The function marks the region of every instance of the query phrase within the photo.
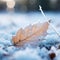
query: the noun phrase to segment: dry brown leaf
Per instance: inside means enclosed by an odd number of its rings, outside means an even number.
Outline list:
[[[22,46],[27,43],[34,40],[35,42],[34,38],[39,37],[37,36],[42,36],[46,31],[47,33],[47,31],[49,24],[48,22],[45,22],[41,24],[37,24],[31,25],[29,26],[24,29],[21,28],[20,31],[19,29],[16,35],[17,36],[12,37],[12,40],[15,46],[16,45]]]

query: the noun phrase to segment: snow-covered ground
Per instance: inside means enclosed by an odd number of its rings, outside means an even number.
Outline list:
[[[45,22],[46,21],[42,14],[39,12],[32,12],[28,13],[0,13],[0,60],[50,60],[51,59],[51,53],[53,56],[54,56],[54,60],[59,60],[60,58],[60,39],[51,27],[49,27],[48,32],[48,34],[45,38],[45,40],[43,40],[38,44],[40,45],[35,48],[30,47],[32,46],[28,46],[24,49],[22,48],[18,48],[14,46],[9,46],[12,45],[13,45],[12,38],[13,34],[14,36],[18,30],[19,29],[22,27],[23,28],[29,25],[30,24],[34,24],[40,22]],[[56,13],[52,12],[47,12],[45,13],[47,17],[52,19],[52,24],[54,24],[55,25],[58,32],[60,32],[60,12],[54,12]],[[52,54],[53,52],[55,55]]]

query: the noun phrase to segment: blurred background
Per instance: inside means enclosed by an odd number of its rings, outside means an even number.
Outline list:
[[[41,5],[44,12],[47,16],[49,18],[53,20],[55,24],[55,25],[58,24],[57,26],[60,26],[60,0],[0,0],[0,23],[1,29],[3,24],[4,28],[6,26],[11,26],[15,25],[16,26],[23,27],[24,25],[24,27],[30,24],[32,24],[36,22],[37,23],[38,22],[42,22],[46,21],[45,17],[44,19],[43,16],[39,10],[39,5]]]
[[[39,11],[39,5],[41,5],[43,9],[43,10],[48,11],[60,11],[60,0],[0,0],[0,11],[7,11],[7,3],[11,5],[9,6],[14,5],[14,11],[17,12],[24,12],[35,11]],[[10,2],[9,3],[9,1],[10,1]]]

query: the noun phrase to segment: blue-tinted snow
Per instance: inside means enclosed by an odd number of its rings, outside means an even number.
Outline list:
[[[33,13],[35,12],[30,12],[32,13],[22,13],[24,14],[20,13],[14,13],[8,14],[10,13],[1,13],[0,16],[0,60],[49,60],[50,58],[49,57],[49,53],[54,52],[55,52],[56,56],[54,59],[55,60],[59,60],[60,58],[60,49],[57,50],[58,47],[60,43],[60,39],[59,38],[52,28],[50,26],[48,30],[48,35],[44,38],[45,39],[40,42],[39,43],[39,48],[38,46],[35,48],[30,47],[32,46],[26,46],[26,48],[20,48],[13,46],[12,37],[13,36],[15,35],[19,28],[20,30],[21,26],[23,28],[31,24],[36,24],[34,23],[42,22],[46,21],[43,17],[41,13],[39,12]],[[60,12],[58,13],[59,12],[54,13],[52,12],[48,12],[46,13],[45,13],[47,17],[52,19],[52,24],[54,24],[55,25],[58,32],[60,32],[60,26],[57,25],[60,23]]]

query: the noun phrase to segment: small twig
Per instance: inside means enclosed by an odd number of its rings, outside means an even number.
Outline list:
[[[41,6],[39,4],[39,9],[44,17],[48,22],[49,24],[53,29],[60,38],[60,35],[58,31],[56,30],[55,26],[50,23],[51,19],[48,19],[45,15],[43,11]]]

